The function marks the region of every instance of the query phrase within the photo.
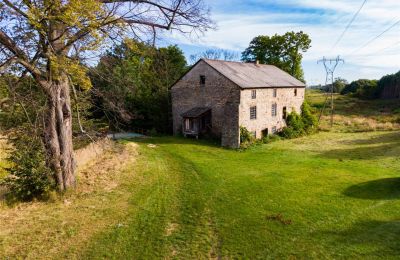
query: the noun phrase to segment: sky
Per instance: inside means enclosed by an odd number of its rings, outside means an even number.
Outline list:
[[[316,62],[323,57],[332,58],[340,55],[346,62],[338,66],[335,72],[335,77],[345,78],[349,81],[360,79],[378,79],[385,75],[400,71],[400,0],[367,0],[360,12],[339,43],[334,46],[346,27],[363,4],[364,0],[211,0],[204,0],[211,9],[211,17],[216,23],[218,29],[208,31],[198,37],[194,36],[187,36],[174,32],[165,34],[160,43],[161,45],[176,44],[183,50],[188,60],[191,54],[195,54],[211,48],[219,48],[241,53],[255,36],[263,35],[283,34],[288,31],[302,31],[310,35],[312,46],[303,56],[303,68],[307,85],[325,84],[325,70],[322,64]]]

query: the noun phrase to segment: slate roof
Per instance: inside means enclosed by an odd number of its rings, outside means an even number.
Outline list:
[[[182,114],[181,115],[182,117],[189,118],[195,118],[199,117],[204,114],[211,110],[209,107],[196,107],[189,110]]]
[[[305,87],[305,84],[284,71],[272,65],[266,65],[260,64],[225,61],[218,60],[202,59],[205,62],[224,76],[242,88],[268,88],[291,87]]]

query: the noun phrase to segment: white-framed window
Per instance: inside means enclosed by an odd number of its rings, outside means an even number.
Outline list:
[[[277,127],[275,126],[273,126],[271,130],[271,133],[274,134],[277,132]]]
[[[252,106],[251,108],[250,106],[250,118],[251,120],[255,120],[257,117],[257,108],[256,106]]]
[[[251,97],[252,99],[256,99],[257,92],[255,91],[257,90],[251,90]]]
[[[273,89],[273,97],[277,97],[277,89],[275,89],[277,88]]]
[[[273,105],[272,103],[271,112],[272,116],[275,117],[277,116],[277,105],[275,102]]]

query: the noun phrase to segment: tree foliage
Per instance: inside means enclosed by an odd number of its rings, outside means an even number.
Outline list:
[[[113,44],[129,36],[139,39],[146,38],[155,39],[157,34],[160,30],[175,30],[183,33],[202,32],[214,27],[209,17],[209,9],[204,5],[203,0],[150,0],[146,1],[124,0],[50,0],[46,1],[14,0],[7,0],[0,3],[0,70],[19,76],[29,76],[33,78],[37,86],[45,93],[46,103],[42,135],[45,145],[47,165],[53,170],[58,189],[62,191],[75,186],[76,182],[75,173],[75,164],[72,141],[72,129],[71,86],[76,85],[83,89],[91,88],[91,82],[87,75],[87,66],[83,66],[88,58],[93,56],[100,47]]]
[[[8,176],[3,180],[0,183],[6,187],[8,192],[7,197],[11,200],[19,200],[28,201],[37,198],[41,199],[45,198],[54,187],[54,181],[51,170],[46,166],[44,148],[42,141],[35,133],[31,133],[25,128],[20,128],[18,132],[14,131],[11,139],[13,146],[9,160],[11,164],[11,167],[7,168]]]
[[[114,129],[120,128],[124,129],[135,127],[147,129],[154,129],[159,132],[166,133],[170,133],[172,128],[170,96],[170,88],[173,84],[186,70],[186,61],[182,51],[176,46],[170,46],[161,48],[157,48],[137,41],[130,40],[119,46],[118,46],[101,58],[101,61],[97,67],[91,74],[94,87],[92,91],[96,100],[96,104],[101,108],[103,115],[110,123]]]
[[[345,95],[346,94],[351,94],[356,97],[366,99],[373,99],[379,97],[378,81],[376,80],[361,79],[352,82],[345,87],[341,92],[341,94]]]
[[[400,71],[394,74],[388,75],[387,75],[383,77],[379,80],[378,85],[379,96],[385,98],[400,98]]]
[[[246,62],[254,62],[258,60],[261,64],[269,64],[274,65],[287,72],[298,79],[304,81],[304,75],[301,64],[302,60],[302,52],[306,52],[311,46],[311,40],[308,35],[301,31],[296,33],[292,31],[293,32],[288,32],[283,35],[263,36],[263,35],[255,37],[250,43],[249,47],[242,53],[242,60]]]

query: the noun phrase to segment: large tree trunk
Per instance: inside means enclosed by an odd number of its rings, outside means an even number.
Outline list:
[[[47,155],[47,164],[53,171],[57,186],[60,192],[75,186],[76,182],[75,173],[75,165],[72,140],[72,119],[68,78],[64,76],[57,81],[51,82],[48,94],[48,104],[47,111],[45,115],[45,120],[44,139]]]

